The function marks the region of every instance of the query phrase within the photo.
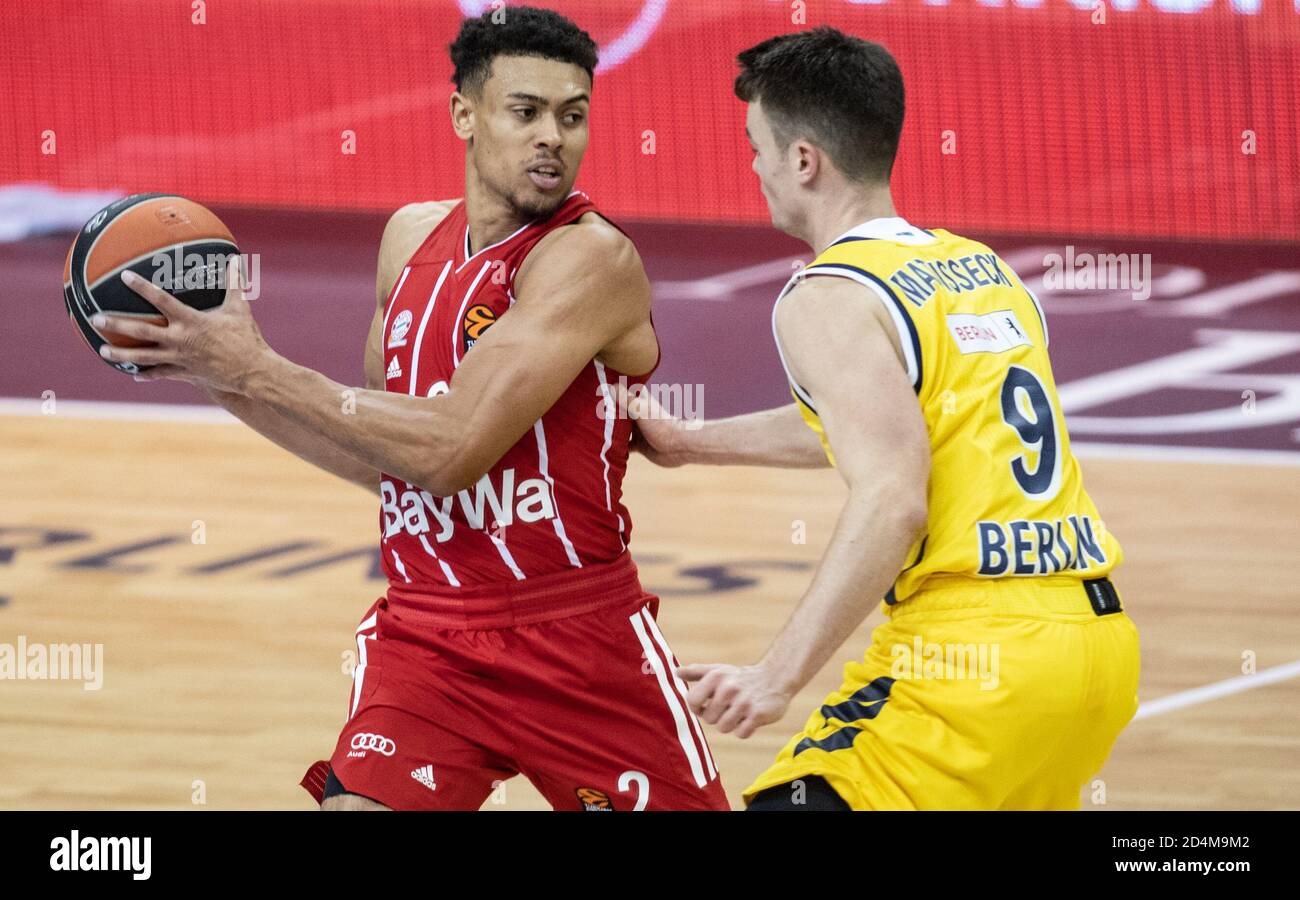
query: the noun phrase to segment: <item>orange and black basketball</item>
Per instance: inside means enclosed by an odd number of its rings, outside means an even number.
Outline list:
[[[98,312],[139,317],[158,324],[166,324],[158,310],[122,282],[121,275],[128,270],[161,287],[191,307],[202,310],[221,305],[225,294],[225,269],[229,256],[239,251],[229,230],[209,209],[182,197],[164,194],[137,194],[118,200],[101,209],[81,230],[70,248],[64,269],[64,302],[73,325],[97,356],[104,342],[119,346],[137,346],[139,342],[107,330],[96,330],[88,320]],[[132,374],[142,370],[138,365],[105,361],[116,369]]]

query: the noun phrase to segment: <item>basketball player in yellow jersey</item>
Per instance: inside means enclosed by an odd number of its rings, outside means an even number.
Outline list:
[[[754,666],[688,665],[678,671],[692,685],[688,701],[704,721],[743,738],[785,714],[791,697],[819,671],[880,599],[885,616],[863,658],[845,665],[842,687],[828,697],[744,794],[750,809],[1073,809],[1137,707],[1138,635],[1108,577],[1122,553],[1084,489],[1057,399],[1042,308],[1010,268],[985,246],[945,231],[921,229],[896,216],[888,183],[903,120],[903,81],[886,49],[826,28],[773,38],[741,54],[736,94],[748,103],[747,130],[759,179],[776,227],[809,243],[818,256],[782,290],[773,313],[774,329],[795,402],[790,406],[685,429],[644,398],[633,404],[645,455],[662,464],[836,465],[849,490],[842,512],[812,583],[764,656]]]

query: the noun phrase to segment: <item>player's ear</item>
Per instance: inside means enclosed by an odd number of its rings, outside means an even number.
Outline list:
[[[449,110],[453,128],[460,139],[467,141],[473,137],[474,116],[475,110],[473,98],[458,91],[452,94],[449,101]]]
[[[820,150],[807,141],[797,140],[792,143],[791,148],[792,157],[791,162],[795,170],[795,177],[800,183],[807,184],[815,179],[819,171],[822,160]]]

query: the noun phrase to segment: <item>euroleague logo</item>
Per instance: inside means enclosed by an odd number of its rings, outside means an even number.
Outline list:
[[[608,794],[602,791],[592,788],[577,788],[574,793],[583,805],[584,811],[613,811],[614,807]]]
[[[599,50],[600,59],[596,72],[611,70],[634,56],[656,32],[670,0],[640,0],[639,3],[620,4],[639,8],[638,14],[617,35],[600,43]],[[459,0],[459,7],[466,17],[478,17],[488,12],[498,11],[507,16],[509,8],[500,0]],[[598,32],[597,37],[603,29],[588,27],[588,31]],[[557,11],[564,15],[563,9]]]
[[[478,304],[468,310],[462,323],[464,352],[468,351],[496,321],[496,314],[488,305]]]

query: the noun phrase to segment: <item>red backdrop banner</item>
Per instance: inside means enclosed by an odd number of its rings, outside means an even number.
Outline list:
[[[908,116],[893,184],[901,212],[920,224],[979,231],[1278,240],[1300,240],[1300,0],[1110,0],[902,0],[536,0],[573,17],[602,44],[604,61],[595,86],[591,146],[578,183],[615,217],[715,222],[767,220],[743,134],[743,106],[731,94],[736,52],[773,35],[827,23],[885,44],[899,58],[908,86]],[[47,182],[63,188],[173,191],[205,202],[319,208],[390,209],[408,201],[461,195],[463,148],[448,125],[449,45],[464,14],[491,7],[482,0],[7,0],[0,8],[0,182]]]

